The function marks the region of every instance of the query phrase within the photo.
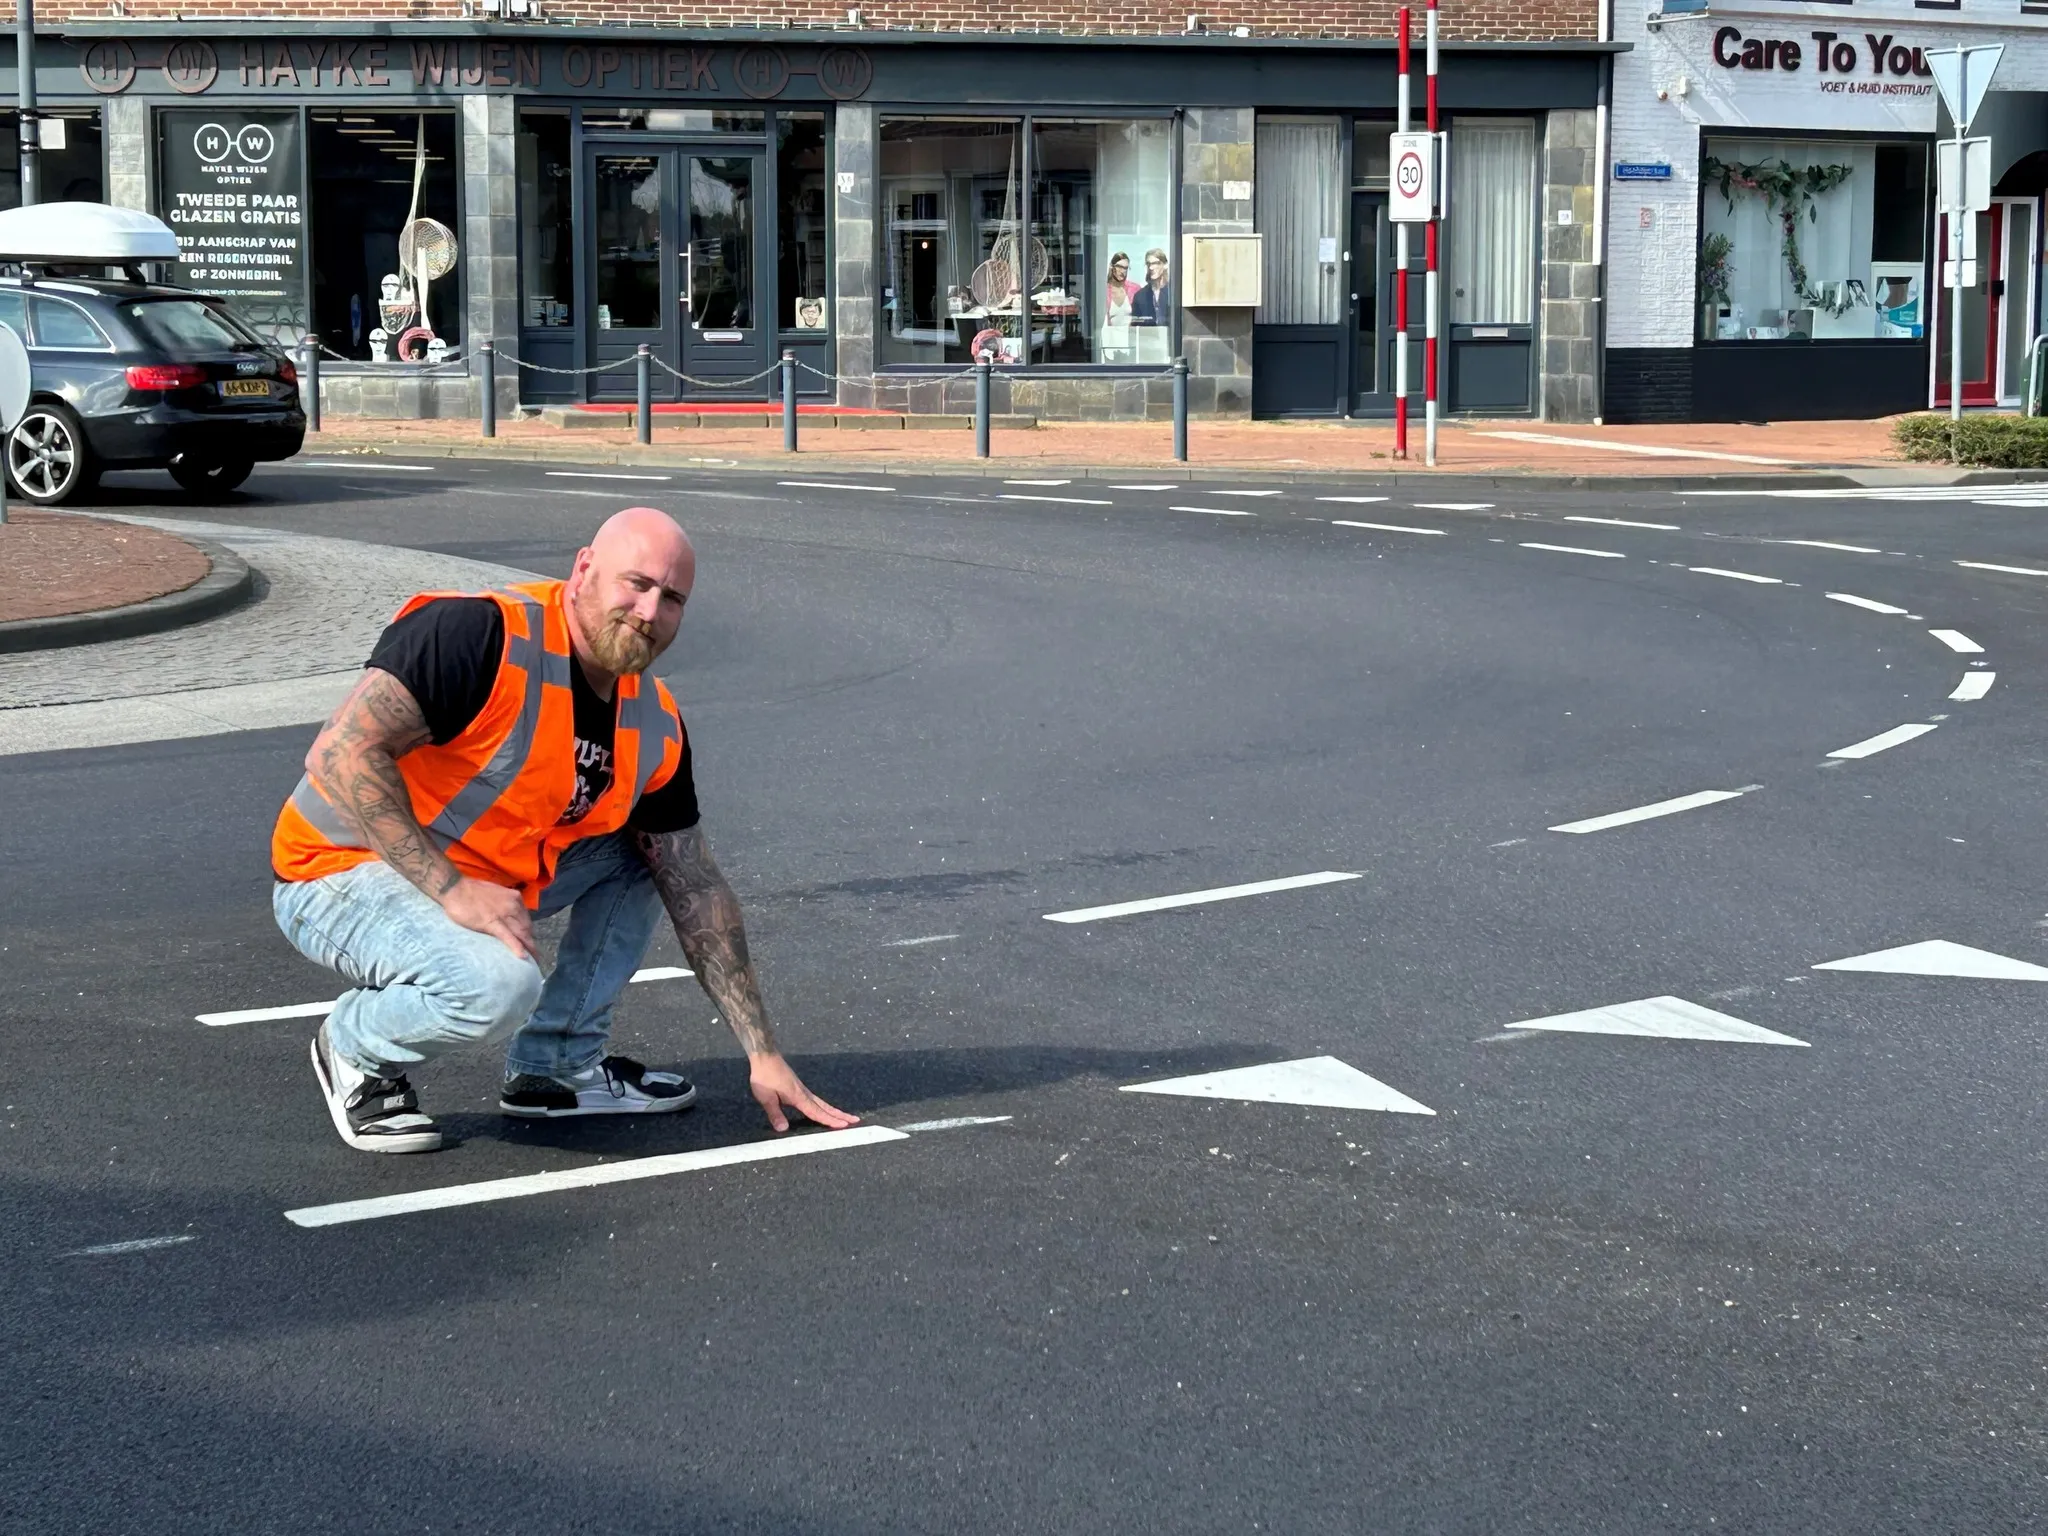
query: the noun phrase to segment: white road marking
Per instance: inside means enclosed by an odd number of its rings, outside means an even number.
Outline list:
[[[1071,924],[1208,903],[1357,879],[1362,877],[1356,872],[1323,871],[1278,879],[1191,892],[1044,915],[1047,921]]]
[[[1452,503],[1419,503],[1413,504],[1419,509],[1425,509],[1459,511],[1471,511],[1491,509],[1495,504],[1485,503],[1450,502]]]
[[[1964,674],[1956,688],[1948,697],[1956,701],[1976,701],[1985,697],[1995,682],[1996,673],[1992,671],[1981,671]]]
[[[956,939],[961,936],[956,933],[948,933],[914,937],[890,942],[884,947],[913,947]]]
[[[896,1128],[907,1133],[920,1133],[1003,1123],[1009,1123],[1013,1117],[1006,1116],[974,1116],[950,1118],[907,1124]]]
[[[1174,490],[1182,487],[1177,484],[1112,484],[1108,488],[1120,490],[1157,492]]]
[[[1336,1058],[1325,1056],[1123,1086],[1121,1092],[1216,1098],[1433,1116],[1435,1111]]]
[[[885,492],[893,492],[894,488],[886,485],[837,482],[779,481],[778,486],[802,488],[819,488]]]
[[[1982,646],[1963,633],[1952,629],[1930,629],[1929,633],[1953,651],[1962,654],[1981,654],[1985,650]]]
[[[1875,554],[1884,552],[1875,548],[1818,540],[1791,539],[1765,540],[1767,543],[1816,548],[1844,552]]]
[[[2002,487],[1944,485],[1872,487],[1854,489],[1684,490],[1673,493],[1682,496],[1750,497],[1759,496],[1786,499],[1857,499],[1908,502],[1949,502],[1968,501],[1986,505],[2033,505],[2047,487],[2040,483],[2023,483]]]
[[[1508,1031],[1544,1031],[1782,1045],[1808,1047],[1808,1043],[1671,995],[1512,1023],[1505,1026]]]
[[[1546,543],[1524,541],[1520,547],[1550,552],[1555,552],[1602,558],[1627,558],[1625,553],[1570,546],[1562,546]]]
[[[619,481],[669,482],[673,477],[666,475],[613,472],[549,471],[545,472],[549,477],[570,478],[584,478]]]
[[[177,1245],[196,1240],[196,1234],[179,1234],[128,1240],[91,1246],[65,1253],[60,1257],[106,1256],[148,1251]]]
[[[1283,492],[1278,490],[1262,489],[1210,489],[1207,494],[1220,496],[1264,498],[1282,496]]]
[[[2048,968],[1946,940],[1930,940],[1818,964],[1811,969],[1981,979],[2048,981]]]
[[[1345,527],[1377,531],[1385,531],[1430,536],[1447,536],[1447,530],[1394,525],[1372,522],[1332,519],[1331,526]]]
[[[323,1017],[330,1013],[339,999],[330,999],[324,1001],[195,1015],[197,1023],[215,1027],[298,1018]],[[660,980],[686,978],[694,974],[690,969],[673,966],[659,966],[639,969],[627,979],[634,984]]]
[[[1319,502],[1353,504],[1385,503],[1389,498],[1385,496],[1363,495],[1335,495],[1331,496],[1321,496],[1314,499]]]
[[[985,498],[968,497],[951,495],[922,493],[902,493],[904,499],[920,499],[944,502],[982,504]]]
[[[1710,567],[1688,567],[1694,573],[1703,574],[1759,584],[1783,584],[1780,578]]]
[[[1799,461],[1759,456],[1610,441],[1522,431],[1484,431],[1475,436],[1563,445],[1655,457],[1671,457],[1781,466],[1795,464]]]
[[[1759,787],[1753,785],[1733,791],[1705,791],[1654,803],[1615,813],[1552,826],[1548,830],[1562,833],[1585,834],[1679,813],[1734,799]]]
[[[1101,506],[1113,506],[1114,502],[1106,499],[1098,499],[1036,495],[1025,493],[1007,493],[999,493],[999,499],[1018,500],[1034,502],[1076,505]]]
[[[1676,525],[1583,515],[1568,515],[1564,521],[1664,531],[1680,531],[1680,525]]]
[[[290,460],[277,467],[342,469],[387,472],[432,472],[437,466],[374,462],[364,460],[346,461],[314,461]]]
[[[1257,514],[1242,509],[1189,506],[1177,506],[1168,508],[1172,511],[1234,517],[1251,517]]]
[[[1828,757],[1838,759],[1859,759],[1868,757],[1933,731],[1938,726],[1922,723],[1913,723],[1899,726],[1849,746],[1829,752]]]
[[[577,488],[555,488],[547,493],[554,496],[567,495],[580,497],[605,499],[616,502],[621,493],[616,492],[592,490]]]
[[[287,1210],[284,1217],[297,1226],[313,1228],[690,1172],[757,1161],[773,1160],[908,1139],[904,1132],[877,1125],[860,1125],[845,1130],[809,1133],[769,1141],[589,1165],[556,1171]]]
[[[1044,487],[1055,487],[1067,485],[1073,482],[1068,479],[1005,479],[1003,484]]]
[[[1830,592],[1824,595],[1829,599],[1877,613],[1889,615],[1905,615],[1908,611],[1902,608],[1847,593]]]
[[[1964,560],[1959,559],[1954,562],[1960,567],[2003,573],[2048,577],[2048,570],[2026,568]]]

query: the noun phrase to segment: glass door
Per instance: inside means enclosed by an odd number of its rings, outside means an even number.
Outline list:
[[[589,155],[593,292],[590,364],[599,367],[632,357],[646,343],[654,356],[676,367],[680,356],[676,222],[676,156],[666,149],[598,150]],[[592,395],[601,398],[635,398],[636,370],[623,365],[592,376]],[[676,380],[660,368],[651,369],[652,397],[657,400],[677,399]]]
[[[1956,295],[1944,282],[1936,289],[1937,323],[1934,393],[1935,405],[1950,404],[1952,371],[1951,348],[1958,331],[1961,338],[1964,406],[1997,404],[2001,296],[2003,287],[2002,254],[2003,208],[1995,203],[1990,209],[1968,216],[1976,219],[1976,281],[1962,288],[1959,306],[1951,304]],[[1948,248],[1947,216],[1939,218],[1936,252],[1945,253]],[[1942,262],[1936,262],[1936,277],[1947,278]]]
[[[1387,215],[1387,198],[1384,192],[1364,191],[1353,193],[1351,325],[1352,329],[1352,412],[1358,415],[1391,415],[1394,410],[1397,260],[1396,232]],[[1423,397],[1423,372],[1425,236],[1421,225],[1409,226],[1408,380],[1411,411],[1419,406]]]
[[[763,270],[768,242],[762,239],[760,199],[765,192],[764,153],[758,149],[718,147],[678,150],[680,262],[681,372],[712,387],[685,385],[686,399],[767,399],[775,382],[771,377],[739,384],[769,367],[777,327]],[[732,388],[714,387],[730,381]]]

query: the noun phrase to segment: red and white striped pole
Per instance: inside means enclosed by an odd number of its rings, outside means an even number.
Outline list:
[[[1409,224],[1401,221],[1394,226],[1396,246],[1394,310],[1395,458],[1407,458],[1409,376],[1408,311],[1408,267],[1410,252]],[[1404,6],[1398,10],[1397,132],[1408,133],[1410,125],[1410,68],[1411,8]],[[1363,281],[1377,282],[1377,273],[1370,273]]]
[[[1440,280],[1439,276],[1440,224],[1446,189],[1446,168],[1439,139],[1434,159],[1436,166],[1435,208],[1426,227],[1425,324],[1424,355],[1425,415],[1425,463],[1432,468],[1437,464],[1439,397]],[[1438,0],[1426,0],[1426,129],[1433,137],[1439,133],[1438,94]]]

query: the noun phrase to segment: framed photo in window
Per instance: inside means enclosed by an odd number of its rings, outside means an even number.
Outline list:
[[[810,297],[799,296],[794,300],[792,324],[793,328],[801,330],[823,330],[829,327],[828,300],[824,296]]]

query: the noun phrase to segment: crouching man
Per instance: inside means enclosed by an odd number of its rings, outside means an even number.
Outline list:
[[[479,595],[424,593],[408,602],[377,643],[362,679],[317,738],[273,832],[274,912],[298,950],[354,983],[313,1037],[312,1063],[336,1130],[350,1146],[372,1152],[432,1152],[443,1140],[407,1082],[408,1068],[456,1049],[510,1039],[500,1106],[507,1115],[543,1117],[676,1111],[695,1102],[691,1083],[606,1051],[614,1001],[640,963],[664,908],[691,966],[750,1057],[751,1089],[778,1133],[792,1111],[833,1129],[857,1122],[810,1093],[780,1054],[759,995],[737,900],[713,860],[700,825],[688,737],[669,689],[642,674],[674,639],[695,577],[694,548],[666,513],[638,507],[614,515],[576,557],[570,576]],[[536,961],[532,921],[567,909],[569,917],[554,969],[544,977]]]

